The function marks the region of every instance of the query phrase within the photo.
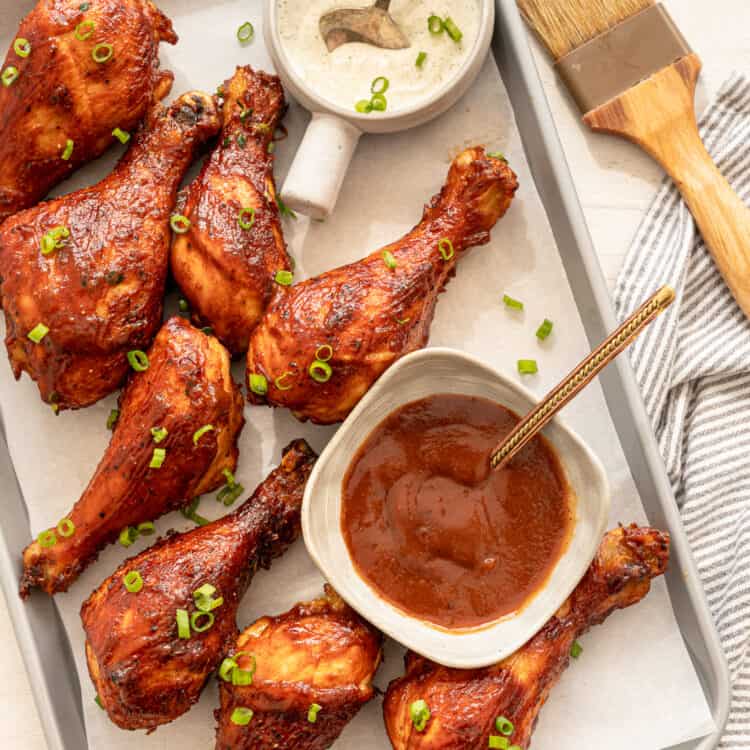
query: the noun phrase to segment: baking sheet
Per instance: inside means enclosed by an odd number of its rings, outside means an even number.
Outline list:
[[[505,151],[523,185],[510,214],[496,227],[491,244],[467,256],[440,302],[432,330],[432,343],[465,349],[511,374],[517,358],[538,358],[541,374],[523,382],[541,395],[587,351],[584,332],[541,205],[533,187],[508,100],[493,61],[489,60],[473,90],[447,115],[423,128],[395,136],[366,137],[361,143],[334,216],[324,224],[285,221],[287,239],[302,278],[359,257],[405,231],[417,221],[422,205],[441,185],[450,159],[462,146],[477,142]],[[671,610],[662,581],[641,605],[616,615],[583,639],[584,655],[571,666],[542,713],[533,744],[536,748],[625,747],[661,748],[708,733],[714,725]],[[0,357],[0,397],[10,449],[35,532],[62,518],[88,481],[109,437],[104,424],[115,397],[82,412],[54,417],[28,378],[14,384],[7,361]],[[192,86],[211,90],[241,62],[270,68],[259,37],[243,49],[233,35],[239,23],[250,18],[261,31],[259,3],[161,2],[182,38],[177,48],[163,47],[162,64],[176,72],[175,95]],[[114,728],[93,701],[94,692],[86,673],[78,611],[81,601],[127,554],[141,550],[149,540],[140,540],[128,551],[112,547],[57,601],[79,666],[90,748],[132,747],[133,735]],[[644,514],[599,389],[592,387],[566,410],[565,418],[596,450],[608,470],[613,493],[613,522],[644,521]],[[304,435],[319,451],[334,429],[298,424],[288,413],[247,406],[248,423],[242,436],[239,478],[248,490],[261,480],[290,438]],[[298,599],[318,594],[322,582],[299,543],[267,573],[259,573],[239,613],[241,628],[261,614],[281,612]],[[199,705],[176,722],[136,741],[144,748],[205,747],[212,743],[216,687],[210,684]],[[335,746],[343,748],[387,748],[377,700],[358,716]],[[291,136],[278,150],[278,176],[284,175],[307,118],[293,106],[286,120]],[[65,192],[101,178],[112,165],[113,155],[84,170],[62,188]],[[400,649],[389,643],[386,662],[376,681],[382,687],[401,670]],[[533,333],[544,316],[556,321],[555,333],[542,345]],[[527,302],[522,315],[506,311],[499,300],[504,292]],[[190,528],[190,524],[176,513],[157,521],[158,530]],[[32,5],[4,1],[3,18],[15,17]],[[206,496],[200,511],[213,518],[224,508]],[[10,29],[2,28],[5,45]]]

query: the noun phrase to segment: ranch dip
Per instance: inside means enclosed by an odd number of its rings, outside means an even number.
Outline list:
[[[480,0],[393,0],[388,11],[412,45],[402,50],[383,49],[360,42],[347,43],[329,53],[319,31],[319,18],[329,11],[340,8],[356,8],[372,6],[375,0],[278,0],[278,26],[281,43],[296,74],[322,97],[341,107],[354,110],[357,103],[372,98],[371,84],[377,77],[385,77],[389,83],[384,95],[387,102],[387,113],[421,104],[443,84],[455,76],[473,48],[479,32]],[[441,19],[450,18],[461,33],[461,40],[456,42],[445,29],[440,33],[431,33],[428,27],[429,16],[437,16]],[[376,117],[383,112],[371,111],[370,116]],[[419,56],[422,64],[416,65]]]

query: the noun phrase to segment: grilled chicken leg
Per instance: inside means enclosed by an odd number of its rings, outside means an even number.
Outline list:
[[[287,447],[280,466],[256,489],[255,494],[233,513],[189,532],[168,537],[125,563],[96,590],[82,606],[81,615],[86,636],[86,654],[90,673],[102,704],[112,721],[124,729],[153,729],[182,715],[197,701],[204,684],[237,638],[236,616],[238,605],[258,567],[268,567],[300,533],[300,511],[305,484],[316,457],[304,441],[299,440]],[[143,584],[135,594],[126,589],[126,576],[136,572]],[[180,635],[179,618],[186,617],[191,626]],[[201,608],[211,614],[201,614]]]
[[[212,97],[200,92],[190,92],[177,99],[167,110],[157,105],[116,169],[98,184],[17,214],[0,226],[0,294],[7,324],[6,344],[16,379],[25,371],[37,382],[42,398],[58,409],[87,406],[117,389],[128,373],[127,351],[146,348],[160,326],[170,238],[169,220],[180,181],[200,145],[218,131],[218,114]],[[56,233],[57,248],[49,233]]]
[[[594,561],[580,583],[560,609],[531,640],[514,654],[495,665],[484,669],[460,670],[442,667],[411,652],[406,655],[406,675],[389,684],[384,703],[384,718],[394,750],[486,750],[490,735],[501,736],[495,727],[496,718],[505,717],[515,726],[507,745],[528,748],[538,713],[568,663],[572,643],[592,625],[602,623],[612,612],[635,604],[649,592],[651,579],[665,573],[669,554],[669,536],[656,530],[634,526],[612,530],[605,535]],[[410,716],[410,706],[417,701],[425,701],[431,715],[420,732]]]
[[[114,142],[113,128],[129,132],[135,128],[152,103],[161,99],[170,91],[173,75],[159,70],[158,49],[160,41],[176,44],[177,37],[168,18],[148,0],[41,0],[21,23],[14,41],[21,53],[10,47],[1,69],[11,78],[17,75],[12,83],[0,87],[0,223],[11,214],[36,204],[54,186],[80,166],[100,155]]]
[[[223,470],[235,470],[238,454],[236,440],[244,423],[242,395],[231,376],[228,353],[218,341],[176,317],[164,324],[148,354],[148,370],[133,374],[120,398],[120,414],[111,441],[90,483],[68,517],[59,528],[46,531],[23,551],[24,568],[20,592],[25,596],[34,585],[51,594],[66,590],[103,547],[117,539],[122,529],[145,522],[185,505],[190,499],[224,484]],[[196,439],[197,430],[209,425],[214,429],[206,430]]]
[[[290,263],[282,233],[273,176],[273,155],[268,152],[276,128],[287,107],[278,77],[239,66],[232,78],[224,83],[223,126],[219,144],[206,162],[200,174],[189,187],[181,212],[192,222],[187,233],[175,235],[171,255],[172,273],[190,305],[194,320],[211,326],[215,334],[233,353],[244,354],[247,350],[249,337],[270,299],[275,286],[275,276],[278,271],[290,271]]]
[[[326,424],[343,420],[375,380],[398,358],[425,345],[438,295],[455,269],[456,262],[467,248],[489,241],[489,231],[509,207],[518,185],[515,175],[503,160],[487,157],[482,148],[471,148],[457,156],[450,169],[445,186],[425,209],[421,222],[407,236],[359,261],[279,291],[250,339],[247,363],[251,402],[289,407],[298,418]]]
[[[308,603],[298,604],[282,616],[261,618],[242,633],[231,653],[239,669],[249,671],[255,669],[251,686],[234,685],[230,673],[220,686],[221,708],[216,713],[218,722],[216,750],[271,750],[295,747],[311,750],[324,750],[331,745],[362,706],[374,696],[372,680],[382,658],[381,635],[345,604],[332,588],[326,586],[325,596]],[[253,711],[252,719],[245,725],[236,723],[232,717],[238,709],[242,712]]]

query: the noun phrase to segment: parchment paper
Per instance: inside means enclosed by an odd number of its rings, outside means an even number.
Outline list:
[[[358,258],[407,231],[420,217],[422,205],[441,187],[451,157],[467,144],[482,143],[505,152],[522,185],[512,209],[494,230],[491,243],[468,254],[438,305],[430,343],[465,349],[515,378],[516,359],[530,357],[539,360],[540,373],[522,381],[541,396],[588,351],[582,325],[523,152],[510,104],[493,59],[489,59],[473,89],[452,111],[431,124],[399,135],[365,137],[359,145],[334,216],[324,223],[285,220],[286,239],[297,262],[296,278],[304,278]],[[543,710],[532,745],[539,750],[657,750],[710,732],[713,722],[674,617],[665,586],[658,580],[644,602],[611,618],[582,639],[584,653],[567,671]],[[82,411],[54,416],[28,377],[14,383],[5,354],[0,357],[0,400],[11,454],[28,506],[33,533],[56,523],[77,499],[90,478],[110,437],[104,425],[115,396]],[[261,3],[163,0],[158,4],[173,18],[181,42],[175,47],[162,46],[162,65],[176,73],[173,95],[193,87],[211,91],[241,63],[271,69],[261,40]],[[56,598],[77,662],[91,750],[143,749],[200,750],[213,746],[213,709],[218,705],[216,685],[212,679],[198,705],[176,721],[148,736],[119,731],[96,705],[83,654],[83,635],[78,614],[81,602],[124,558],[145,548],[154,537],[141,539],[127,551],[117,545],[106,550],[67,593]],[[564,411],[564,419],[592,444],[607,469],[613,496],[612,524],[646,520],[602,396],[595,384]],[[304,436],[320,451],[334,429],[300,424],[285,411],[246,406],[247,423],[241,438],[238,477],[249,492],[278,460],[283,446],[293,437]],[[259,572],[239,611],[238,625],[243,628],[260,615],[283,612],[296,601],[317,595],[323,583],[300,541],[268,572]],[[375,699],[356,717],[336,744],[337,750],[374,750],[389,747],[382,721],[380,699]],[[291,136],[277,150],[277,177],[280,186],[308,117],[294,104],[285,120]],[[32,7],[31,1],[0,0],[0,44],[7,47],[19,16]],[[121,150],[117,149],[61,185],[60,194],[96,181],[106,174]],[[382,689],[402,671],[402,648],[388,642],[385,662],[375,680]],[[159,533],[193,526],[176,512],[155,522]],[[234,37],[238,25],[250,19],[257,29],[254,42],[242,48]],[[540,345],[533,332],[545,316],[556,323],[553,335]],[[522,315],[505,310],[500,299],[505,292],[526,302]],[[213,518],[225,509],[206,495],[199,512]],[[242,381],[241,364],[234,375]]]

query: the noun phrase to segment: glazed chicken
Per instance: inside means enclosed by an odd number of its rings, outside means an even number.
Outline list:
[[[251,685],[234,685],[231,672],[220,674],[221,707],[216,713],[218,722],[216,750],[272,750],[295,747],[307,750],[324,750],[332,744],[363,705],[374,697],[372,680],[382,658],[381,635],[347,606],[332,588],[326,584],[325,596],[308,603],[300,603],[282,616],[260,618],[240,635],[230,655],[238,669],[253,673]],[[238,713],[249,716],[248,709],[253,715],[246,725],[236,721]]]
[[[127,132],[134,130],[153,102],[160,100],[170,91],[173,75],[159,70],[158,50],[161,40],[174,44],[178,39],[168,18],[148,0],[41,0],[23,20],[2,66],[5,85],[0,86],[0,223],[12,214],[36,204],[53,187],[80,166],[102,154],[114,141],[114,128]]]
[[[528,748],[538,714],[568,663],[572,647],[576,639],[593,625],[602,623],[613,611],[636,604],[649,592],[651,579],[664,573],[669,558],[669,537],[664,532],[633,526],[616,529],[605,535],[594,560],[584,577],[560,609],[526,645],[496,665],[483,669],[461,670],[442,667],[411,652],[406,655],[406,674],[389,685],[383,707],[388,734],[394,750],[486,750],[490,736],[502,737],[495,720],[504,719],[512,724],[512,733],[506,729],[508,746]],[[429,717],[422,711],[414,722],[411,707],[418,701],[424,701]]]
[[[287,107],[278,77],[239,66],[233,77],[223,84],[223,125],[219,144],[205,163],[200,174],[189,187],[179,209],[190,221],[188,232],[174,236],[171,255],[172,272],[190,306],[195,321],[202,325],[210,325],[216,336],[235,354],[245,354],[250,334],[258,322],[276,287],[276,273],[289,271],[291,267],[282,233],[273,175],[273,155],[269,151],[276,128]]]
[[[261,322],[251,336],[247,362],[251,402],[288,407],[299,418],[326,425],[343,420],[376,379],[401,356],[425,346],[438,295],[454,272],[457,261],[469,247],[488,242],[491,229],[508,208],[517,188],[517,178],[503,159],[488,157],[482,148],[470,148],[458,155],[451,166],[445,186],[425,209],[420,223],[408,235],[365,258],[277,292]]]
[[[102,704],[112,721],[123,729],[153,729],[185,713],[198,699],[205,683],[237,638],[236,612],[257,568],[266,567],[298,537],[303,490],[315,460],[315,454],[302,439],[288,446],[279,465],[238,510],[216,521],[186,533],[169,536],[122,565],[82,604],[81,615],[86,636],[86,655],[90,674]]]
[[[96,185],[17,214],[0,226],[0,295],[6,318],[6,344],[16,379],[25,370],[37,383],[43,400],[57,409],[86,407],[119,388],[129,369],[126,352],[147,347],[161,324],[170,237],[170,219],[179,183],[201,144],[218,131],[218,113],[212,97],[200,92],[190,92],[177,99],[167,110],[157,104],[144,128],[133,138],[133,144],[112,173]]]
[[[104,546],[117,540],[123,530],[154,519],[187,504],[189,500],[226,483],[225,470],[234,471],[238,456],[237,439],[244,423],[242,398],[238,385],[231,379],[229,355],[217,340],[196,329],[177,316],[164,324],[148,353],[147,370],[133,373],[119,400],[119,414],[110,443],[91,480],[68,516],[56,528],[45,531],[23,551],[24,568],[20,589],[24,597],[35,585],[50,594],[65,591]]]

